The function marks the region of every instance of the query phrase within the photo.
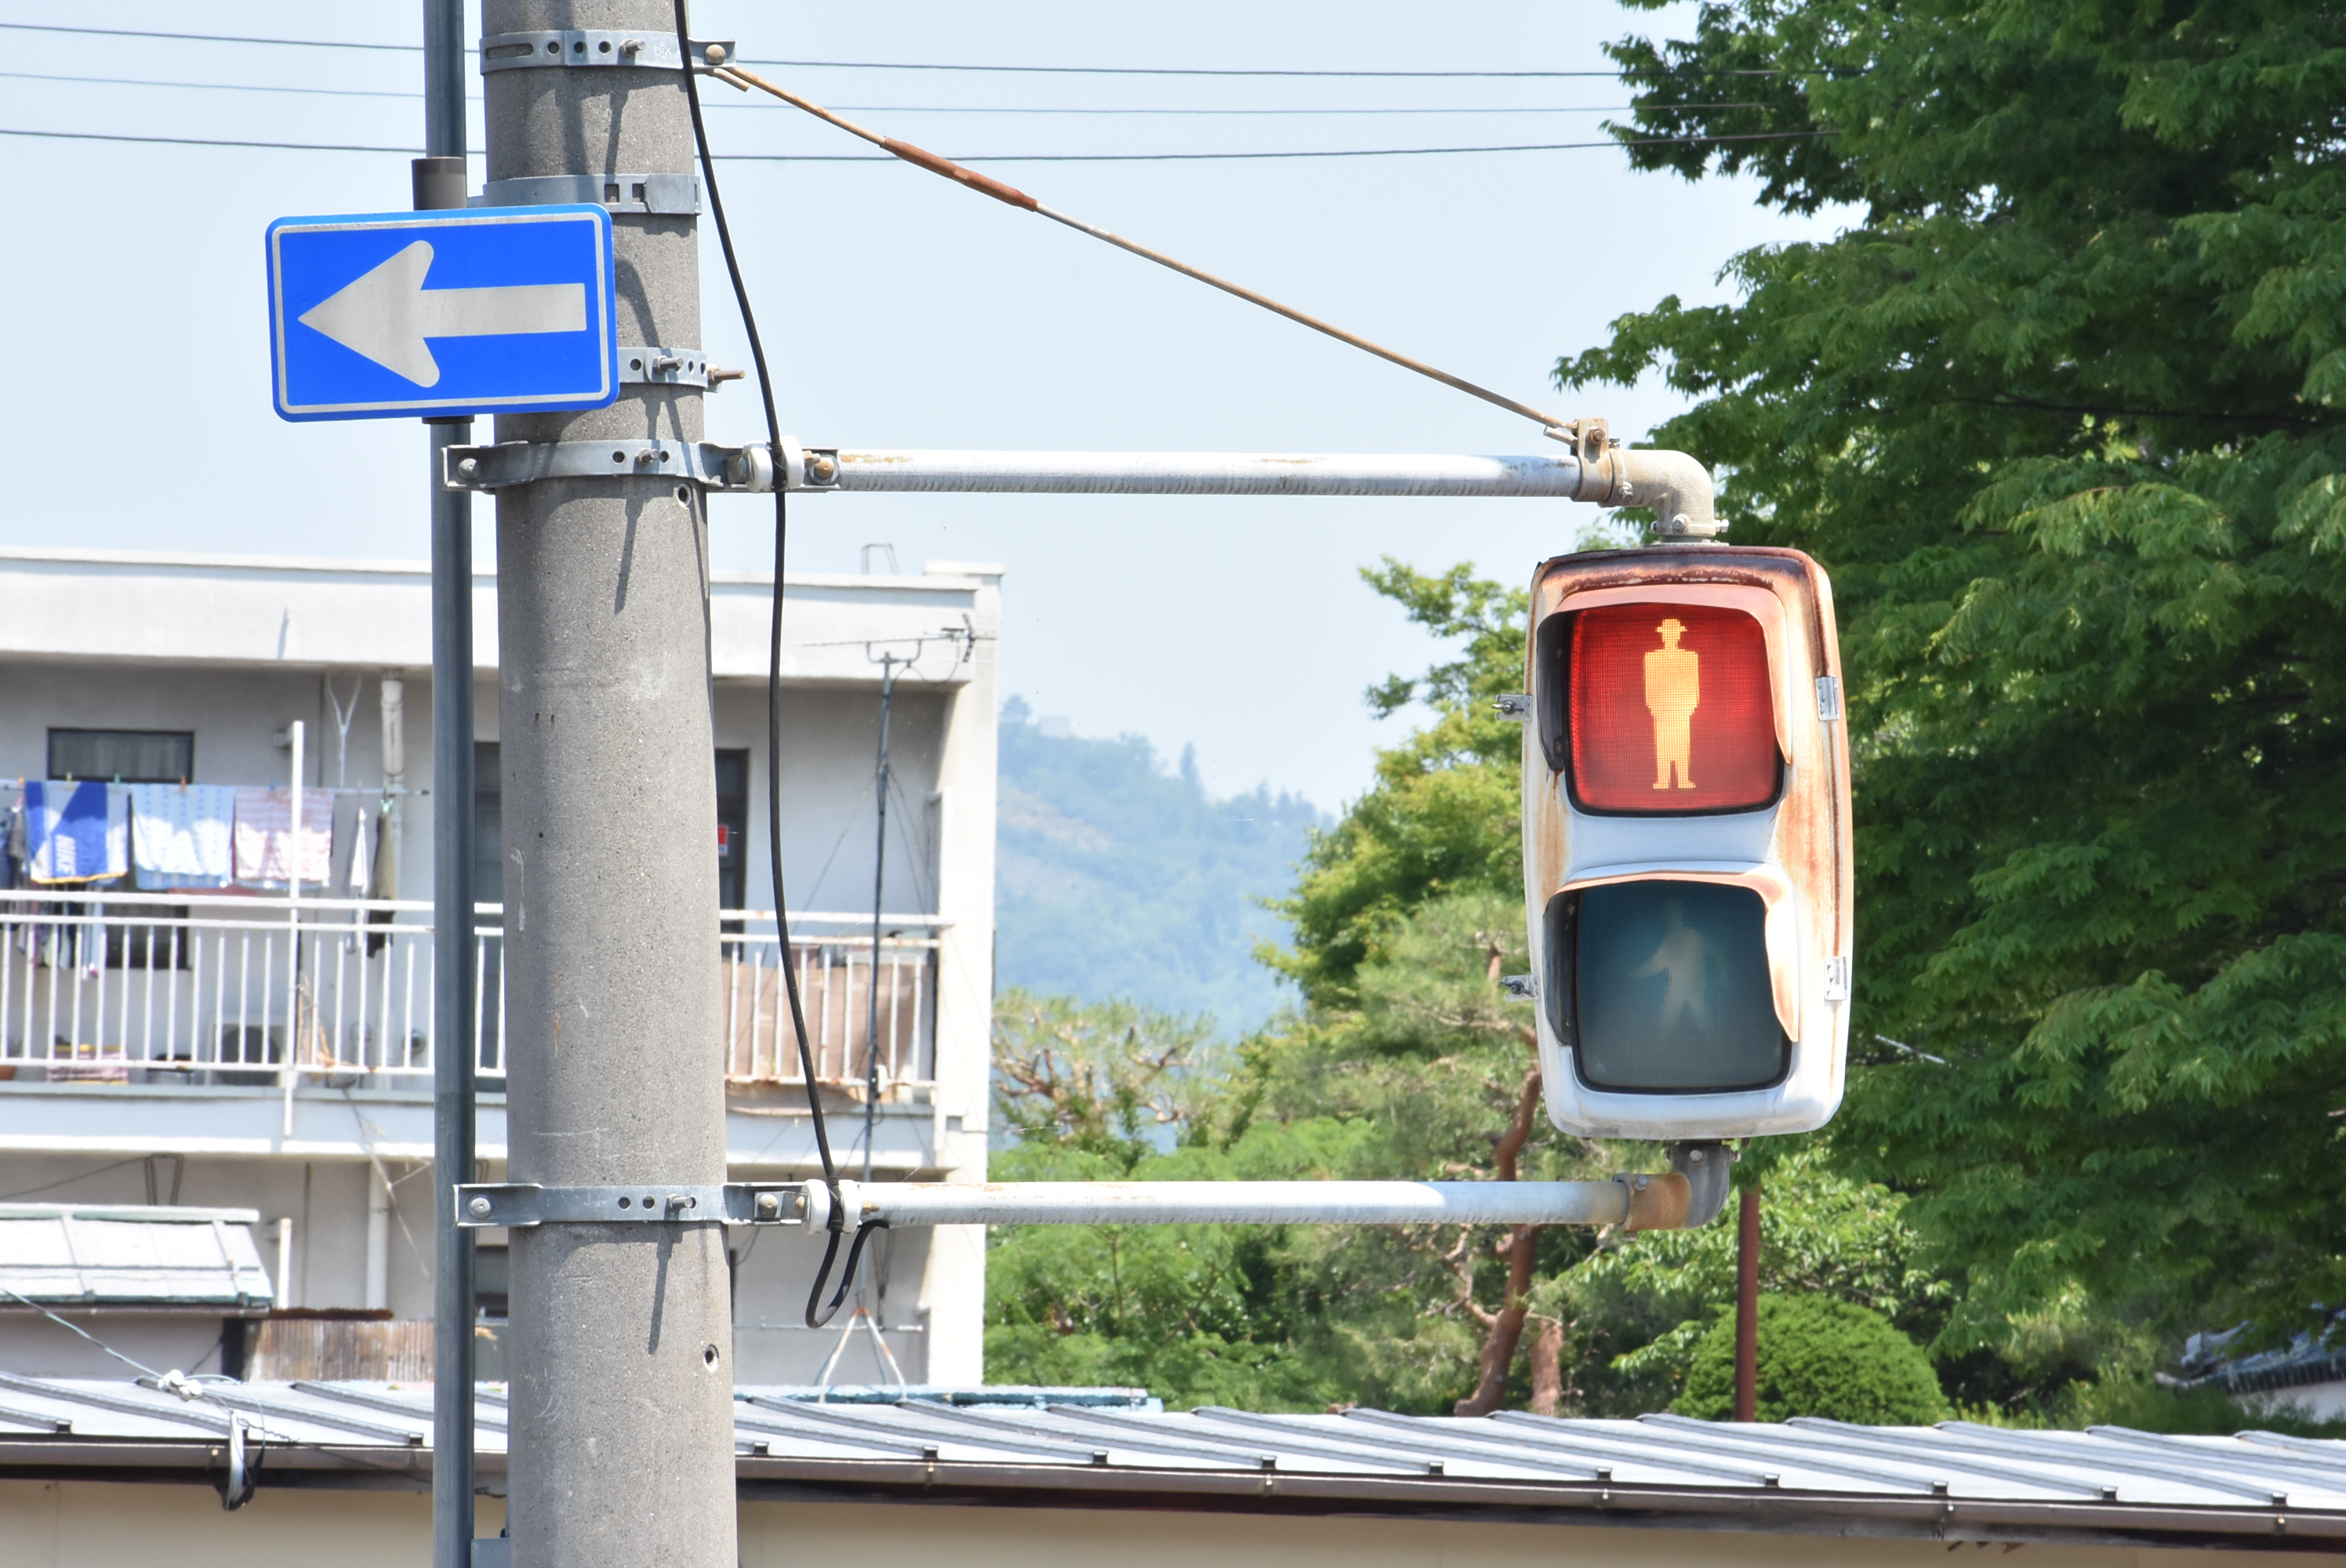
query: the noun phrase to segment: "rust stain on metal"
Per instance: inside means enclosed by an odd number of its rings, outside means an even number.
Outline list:
[[[1623,1228],[1630,1232],[1684,1228],[1691,1199],[1691,1186],[1685,1176],[1673,1172],[1667,1174],[1619,1178],[1628,1191],[1628,1215]]]

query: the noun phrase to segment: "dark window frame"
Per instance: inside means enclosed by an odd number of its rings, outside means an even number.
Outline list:
[[[195,780],[195,730],[94,728],[73,727],[51,727],[46,729],[45,760],[47,779],[132,783],[189,783]],[[184,771],[166,774],[109,769],[95,769],[80,766],[60,767],[59,744],[61,738],[68,742],[87,741],[97,743],[117,739],[137,742],[162,741],[184,745]]]

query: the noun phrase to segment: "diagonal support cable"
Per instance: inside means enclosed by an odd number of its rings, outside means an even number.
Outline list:
[[[1539,423],[1550,437],[1570,443],[1577,439],[1577,425],[1373,341],[1178,259],[1046,206],[1018,188],[914,145],[866,128],[806,98],[730,64],[716,64],[711,76],[744,92],[755,87],[878,147],[902,159],[1015,208],[1033,212],[1223,291],[1378,357]]]

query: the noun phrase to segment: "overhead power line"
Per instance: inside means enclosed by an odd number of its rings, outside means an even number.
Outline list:
[[[423,51],[420,45],[382,43],[91,27],[61,25],[10,22],[0,23],[0,30],[37,32],[71,35],[240,44],[280,46],[352,49],[364,51],[417,53]]]
[[[914,105],[850,105],[839,106],[843,112],[995,115],[1021,116],[1204,117],[1492,116],[1629,113],[1637,105],[1560,106],[1556,105],[1412,107],[1238,107]],[[0,70],[0,78],[68,84],[123,86],[175,89],[415,100],[423,96],[414,91],[120,77]],[[1672,104],[1672,109],[1729,110],[1767,107],[1759,103],[1724,102]],[[709,107],[740,110],[755,107],[722,103]]]
[[[1178,153],[962,155],[963,161],[1001,163],[1080,162],[1209,161],[1433,156],[1594,149],[1628,146],[1771,141],[1831,136],[1830,130],[1795,133],[1760,133],[1740,136],[1657,137],[1557,143],[1418,148]],[[48,139],[285,150],[376,153],[421,156],[416,147],[321,143],[66,131],[0,127],[0,135]],[[816,162],[892,162],[887,154],[724,154],[721,161],[795,163]],[[468,156],[485,156],[478,148]]]
[[[775,59],[746,59],[740,64],[790,67],[979,73],[1232,77],[1399,79],[1619,79],[1625,76],[1773,76],[1786,73],[1774,69],[1714,70],[1629,73],[1618,70],[1476,70],[1179,67],[1059,66]]]
[[[1107,154],[964,155],[960,162],[990,163],[1211,161],[1438,156],[1592,149],[1636,146],[1787,140],[1831,136],[1833,132],[1823,131],[1695,137],[1648,137],[1554,143],[1380,148]],[[790,162],[891,161],[888,155],[723,154],[730,161]]]
[[[1702,69],[1643,72],[1607,70],[1334,69],[1328,68],[1113,66],[818,60],[758,59],[740,63],[806,68],[1013,74],[1377,79],[1619,79],[1626,76],[1762,77],[1789,74],[1775,68]],[[66,25],[0,22],[0,30],[281,46],[421,53],[421,45],[75,26]]]

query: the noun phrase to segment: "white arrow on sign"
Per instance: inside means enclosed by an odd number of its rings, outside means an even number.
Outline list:
[[[425,340],[434,338],[578,332],[586,328],[586,289],[581,282],[424,290],[423,283],[434,254],[431,242],[418,239],[299,317],[300,322],[422,387],[434,386],[442,374]]]

